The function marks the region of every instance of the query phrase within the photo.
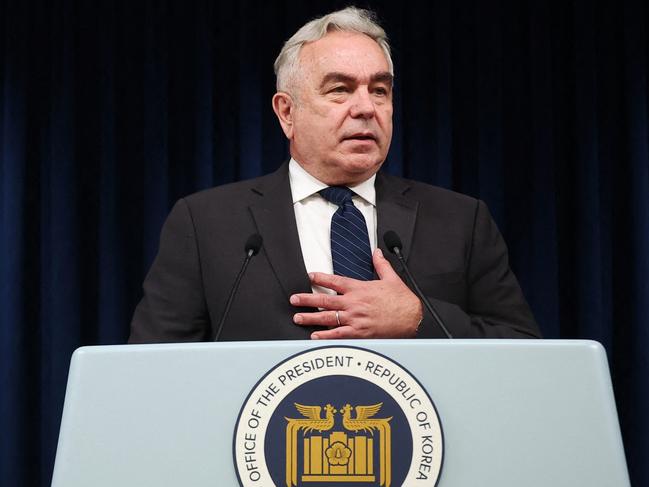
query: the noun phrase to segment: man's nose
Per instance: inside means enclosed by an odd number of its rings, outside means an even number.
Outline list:
[[[375,106],[371,96],[367,89],[359,88],[354,94],[352,105],[350,109],[350,113],[353,118],[372,118],[375,114]]]

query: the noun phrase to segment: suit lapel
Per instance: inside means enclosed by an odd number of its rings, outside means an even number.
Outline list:
[[[263,239],[263,249],[277,278],[287,297],[295,293],[311,293],[311,288],[301,250],[292,200],[288,172],[288,163],[285,163],[274,173],[262,181],[253,191],[262,196],[257,203],[249,207],[259,232]],[[378,172],[376,180],[377,206],[377,234],[379,247],[395,269],[401,268],[397,258],[386,248],[383,239],[384,233],[389,230],[395,231],[402,241],[404,258],[408,259],[413,238],[418,206],[418,202],[407,197],[406,194],[410,187],[409,182]]]
[[[284,163],[275,173],[264,179],[253,191],[262,196],[258,203],[250,206],[250,210],[259,232],[263,239],[263,248],[274,272],[288,298],[293,293],[311,293],[311,287],[306,270],[301,250],[292,201],[288,172],[288,164]]]
[[[417,214],[418,202],[407,197],[406,194],[410,187],[409,183],[402,179],[393,177],[379,172],[376,179],[377,207],[377,243],[395,270],[400,269],[397,257],[386,248],[382,237],[387,231],[392,230],[400,237],[403,245],[402,252],[407,261],[409,257]]]

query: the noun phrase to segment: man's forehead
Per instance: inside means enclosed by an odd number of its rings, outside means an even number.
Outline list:
[[[322,76],[332,72],[342,73],[353,76],[362,70],[370,72],[365,75],[371,75],[389,72],[389,66],[386,56],[379,44],[367,35],[355,32],[337,31],[332,31],[319,40],[305,44],[300,51],[301,63],[309,64],[320,71]]]

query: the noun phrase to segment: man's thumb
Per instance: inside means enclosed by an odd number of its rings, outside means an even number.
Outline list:
[[[380,248],[376,248],[372,256],[374,268],[380,280],[393,277],[398,277],[396,273],[392,267],[389,261],[384,257],[382,252]]]

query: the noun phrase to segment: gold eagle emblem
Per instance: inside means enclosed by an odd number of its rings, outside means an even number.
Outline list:
[[[299,478],[302,485],[308,482],[376,482],[375,467],[375,440],[378,441],[379,486],[391,487],[391,428],[389,422],[392,418],[376,418],[383,404],[352,406],[346,403],[340,411],[342,418],[342,429],[335,429],[337,411],[330,403],[324,407],[325,415],[323,419],[321,406],[308,406],[294,403],[295,409],[303,416],[299,418],[285,418],[287,422],[286,431],[286,487],[297,487]],[[299,465],[298,458],[299,447],[298,434],[302,435],[302,475],[298,476]],[[378,432],[378,438],[375,438],[374,432]],[[351,417],[354,410],[356,417]]]

